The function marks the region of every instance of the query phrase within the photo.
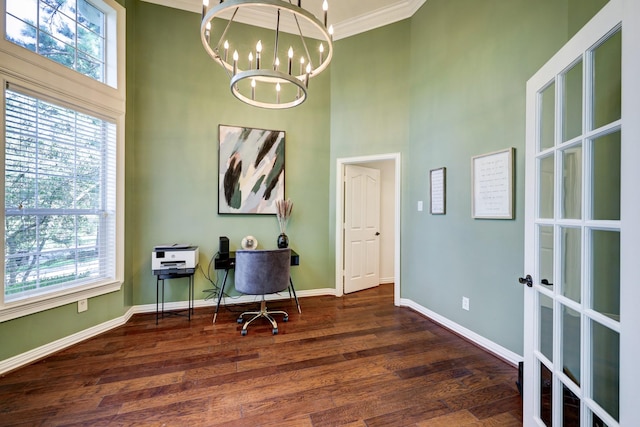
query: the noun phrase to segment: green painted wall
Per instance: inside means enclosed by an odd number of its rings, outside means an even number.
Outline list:
[[[409,40],[411,27],[409,19],[339,41],[334,44],[335,52],[331,67],[332,76],[331,81],[332,98],[331,103],[331,157],[334,158],[404,151],[407,147],[409,127],[409,93],[410,89],[409,72],[410,59]]]
[[[175,242],[188,242],[200,246],[200,264],[205,267],[218,248],[218,236],[225,235],[229,237],[232,250],[238,249],[243,236],[254,235],[262,248],[274,248],[279,230],[275,216],[233,216],[217,214],[218,165],[218,125],[222,124],[282,130],[286,131],[286,195],[294,202],[293,215],[288,227],[291,247],[301,254],[301,265],[291,271],[298,290],[328,287],[332,285],[333,260],[329,246],[328,206],[329,190],[329,143],[330,71],[310,80],[309,100],[295,109],[275,111],[246,106],[231,95],[226,74],[204,51],[199,38],[199,15],[146,3],[138,2],[136,14],[145,18],[136,20],[136,76],[134,86],[135,108],[135,130],[133,138],[135,165],[132,177],[135,187],[135,197],[132,202],[137,224],[126,236],[136,241],[133,256],[134,304],[155,304],[155,278],[151,272],[151,251],[154,245]],[[168,300],[186,300],[186,287],[167,283]],[[195,276],[196,297],[201,299],[203,289],[210,286],[199,271]]]
[[[127,93],[125,135],[125,182],[126,188],[125,197],[125,278],[123,290],[124,294],[124,310],[128,309],[134,305],[133,296],[133,281],[132,256],[135,240],[127,238],[127,232],[136,229],[137,220],[132,208],[135,197],[135,183],[133,173],[135,169],[134,143],[127,143],[133,140],[135,125],[135,116],[134,111],[135,99],[132,94],[136,75],[136,59],[135,50],[136,42],[135,37],[127,37],[126,67]],[[135,33],[136,11],[135,3],[130,0],[126,4],[125,0],[119,0],[121,4],[126,7],[127,22],[126,31],[128,35]]]
[[[568,10],[569,14],[568,31],[569,37],[573,36],[580,29],[603,7],[607,4],[609,0],[568,0]]]
[[[535,1],[465,0],[450,1],[430,0],[412,17],[411,112],[410,154],[407,164],[407,191],[404,205],[406,209],[403,239],[403,253],[419,253],[417,259],[402,264],[403,296],[518,354],[522,354],[523,306],[523,288],[516,280],[524,271],[524,181],[525,83],[567,40],[567,4],[556,0]],[[515,146],[515,220],[474,220],[471,216],[471,160],[473,156]],[[415,209],[416,200],[428,200],[428,170],[439,167],[447,167],[447,215],[433,216]],[[470,298],[470,311],[461,310],[462,296]]]

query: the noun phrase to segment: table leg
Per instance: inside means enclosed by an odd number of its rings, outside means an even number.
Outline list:
[[[294,291],[293,292],[293,296],[294,296],[298,311],[301,313],[301,309],[299,303],[295,290],[291,277],[289,278],[290,286],[290,290]]]
[[[223,281],[221,289],[219,290],[219,294],[217,302],[216,309],[214,314],[212,323],[215,323],[219,309],[220,304],[223,293],[224,295],[224,290],[229,270],[230,269],[226,269],[225,271],[225,275]]]
[[[189,290],[188,311],[188,318],[190,322],[190,320],[193,309],[193,296],[194,292],[193,285],[193,276],[189,276]]]
[[[156,285],[156,325],[158,325],[159,309],[159,278],[157,278]]]

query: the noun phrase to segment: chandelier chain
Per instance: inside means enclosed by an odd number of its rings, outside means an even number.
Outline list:
[[[277,18],[275,36],[275,42],[274,55],[273,64],[274,70],[276,70],[276,66],[278,49],[279,42],[280,24],[280,17],[281,11],[279,8],[277,11]]]

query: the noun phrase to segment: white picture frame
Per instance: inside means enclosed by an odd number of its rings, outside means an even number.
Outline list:
[[[477,219],[514,219],[514,195],[513,191],[514,183],[514,156],[515,148],[511,148],[472,157],[472,218]]]
[[[430,170],[430,213],[434,215],[446,215],[446,170],[445,166],[440,168]]]

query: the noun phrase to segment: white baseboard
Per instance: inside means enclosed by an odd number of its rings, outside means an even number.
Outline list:
[[[134,314],[145,313],[152,313],[156,311],[156,303],[133,306],[121,316],[84,330],[4,360],[0,361],[0,375],[34,362],[85,340],[125,324]],[[408,299],[400,299],[400,305],[414,310],[462,336],[488,351],[516,366],[524,359],[519,355],[434,312]],[[322,289],[305,290],[297,292],[298,298],[328,295],[336,296],[336,288],[324,288]],[[236,297],[224,297],[220,305],[229,305],[257,301],[258,297],[245,295]],[[164,305],[165,310],[174,310],[185,309],[189,306],[187,301],[169,302]],[[205,307],[215,307],[216,300],[197,300],[193,302],[196,308]],[[288,291],[278,294],[268,295],[267,300],[289,299]]]
[[[227,305],[240,304],[255,302],[260,300],[260,296],[246,295],[241,296],[227,297],[223,297],[221,301],[221,306]],[[335,289],[331,288],[320,288],[322,289],[305,290],[296,292],[298,298],[310,297],[315,296],[336,295]],[[168,302],[164,304],[165,311],[178,310],[186,310],[188,306],[187,300],[178,302]],[[150,304],[140,305],[132,307],[134,314],[156,312],[156,303]],[[215,307],[217,299],[210,299],[206,300],[200,299],[194,301],[194,308],[211,307]],[[266,301],[289,299],[287,290],[279,293],[266,295]]]
[[[409,299],[401,299],[399,305],[410,308],[441,325],[449,329],[491,353],[517,367],[519,362],[523,361],[523,357],[468,329],[430,310],[420,305]]]
[[[154,313],[156,309],[156,303],[133,306],[123,315],[108,321],[36,348],[4,360],[0,360],[0,375],[14,370],[34,362],[71,346],[125,324],[134,314],[147,313]],[[297,291],[298,298],[336,294],[335,289],[329,288]],[[259,297],[245,295],[237,297],[223,298],[220,305],[246,303],[259,300]],[[187,309],[188,301],[168,302],[164,304],[165,311]],[[215,307],[216,300],[196,300],[193,307]],[[267,300],[289,299],[288,291],[277,294],[267,295]]]
[[[100,324],[78,332],[39,347],[4,360],[0,361],[0,375],[36,361],[69,347],[80,342],[125,324],[135,312],[134,307],[132,307],[126,313],[121,316]]]
[[[395,278],[392,276],[388,276],[390,277],[380,277],[379,280],[379,284],[390,284],[395,283]]]

